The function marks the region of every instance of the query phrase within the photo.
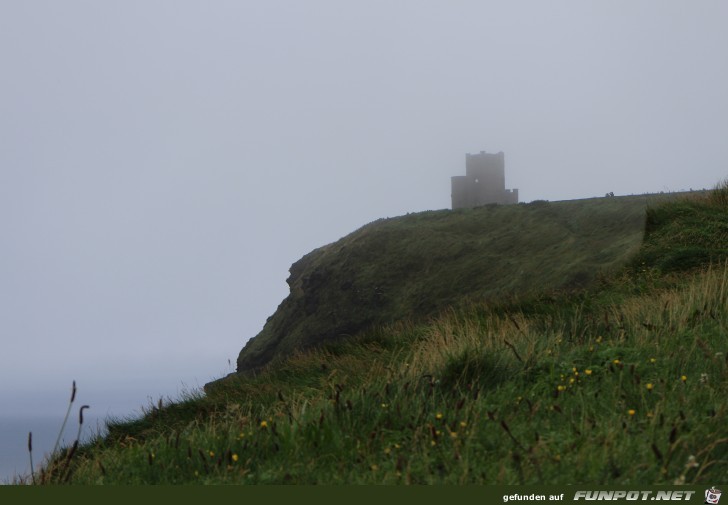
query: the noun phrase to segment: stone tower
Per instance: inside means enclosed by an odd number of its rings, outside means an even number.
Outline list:
[[[451,177],[452,189],[452,209],[465,208],[471,208],[491,203],[502,204],[511,204],[518,203],[518,189],[505,189],[504,152],[492,154],[482,151],[478,154],[466,154],[466,176],[455,176]]]

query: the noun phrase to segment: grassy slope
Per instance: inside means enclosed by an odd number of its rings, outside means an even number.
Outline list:
[[[723,198],[660,205],[652,209],[645,243],[631,265],[584,292],[540,294],[493,303],[475,301],[444,311],[426,323],[399,322],[294,355],[251,376],[221,382],[207,396],[193,397],[155,409],[142,419],[112,425],[110,436],[76,452],[67,467],[63,459],[48,467],[45,480],[86,483],[549,483],[635,484],[689,482],[708,484],[728,478],[728,404],[724,396],[728,386],[728,235],[723,224],[728,222],[728,206]],[[704,236],[705,249],[692,259],[683,250],[674,261],[662,264],[672,251],[695,246],[695,236]]]
[[[290,293],[257,337],[250,340],[238,357],[238,371],[250,370],[298,350],[346,335],[352,335],[374,325],[386,324],[406,318],[419,320],[467,298],[486,299],[513,293],[523,295],[531,292],[584,286],[600,273],[612,271],[636,251],[642,239],[648,197],[607,198],[510,206],[488,206],[470,210],[425,212],[374,222],[333,243],[309,253],[291,267]]]

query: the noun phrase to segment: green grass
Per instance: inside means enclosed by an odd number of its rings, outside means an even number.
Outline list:
[[[111,423],[108,436],[79,448],[68,465],[62,457],[47,465],[38,481],[83,484],[215,484],[469,484],[710,484],[728,479],[728,310],[728,263],[725,258],[726,238],[720,223],[728,222],[728,204],[713,196],[653,205],[643,243],[630,264],[599,276],[586,288],[533,290],[500,298],[473,297],[443,309],[426,320],[404,318],[391,324],[374,326],[355,335],[277,357],[260,369],[211,384],[206,395],[193,395],[170,404],[150,407],[144,417]],[[704,237],[700,251],[694,260],[663,262],[673,251],[677,220],[681,237]],[[431,216],[414,216],[432,229]],[[517,212],[530,212],[528,206],[519,206]]]
[[[660,197],[637,196],[504,206],[492,205],[473,209],[434,211],[375,221],[333,243],[309,253],[291,267],[290,293],[259,334],[248,342],[238,358],[238,372],[254,369],[291,352],[406,318],[421,321],[443,309],[469,299],[478,300],[587,286],[598,276],[610,273],[625,263],[639,248],[645,228],[645,208]]]
[[[728,205],[728,184],[724,184],[711,193],[673,201],[648,209],[646,223],[646,231],[651,237],[632,262],[636,265],[644,264],[658,269],[662,272],[681,271],[713,261],[718,263],[728,258],[728,221],[725,210]]]

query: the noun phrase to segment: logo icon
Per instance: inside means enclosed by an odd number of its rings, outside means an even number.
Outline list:
[[[714,487],[705,491],[705,503],[713,505],[717,505],[720,499],[722,491]]]

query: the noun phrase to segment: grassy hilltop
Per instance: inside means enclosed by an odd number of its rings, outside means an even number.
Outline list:
[[[35,479],[45,482],[94,483],[227,483],[231,484],[314,483],[658,484],[719,482],[728,479],[728,275],[728,185],[711,192],[651,202],[640,196],[423,213],[375,222],[304,257],[291,268],[291,293],[257,338],[241,353],[240,373],[210,384],[206,393],[151,407],[143,418],[110,423],[108,436],[60,455]]]
[[[582,287],[627,261],[638,250],[644,231],[647,196],[569,201],[555,203],[539,202],[514,206],[493,205],[467,210],[426,212],[373,222],[334,243],[316,249],[291,266],[289,279],[290,294],[281,304],[259,335],[249,341],[238,357],[238,372],[253,370],[293,352],[356,333],[371,327],[405,319],[420,320],[445,308],[471,300],[480,301],[515,295],[522,296],[552,290]]]

